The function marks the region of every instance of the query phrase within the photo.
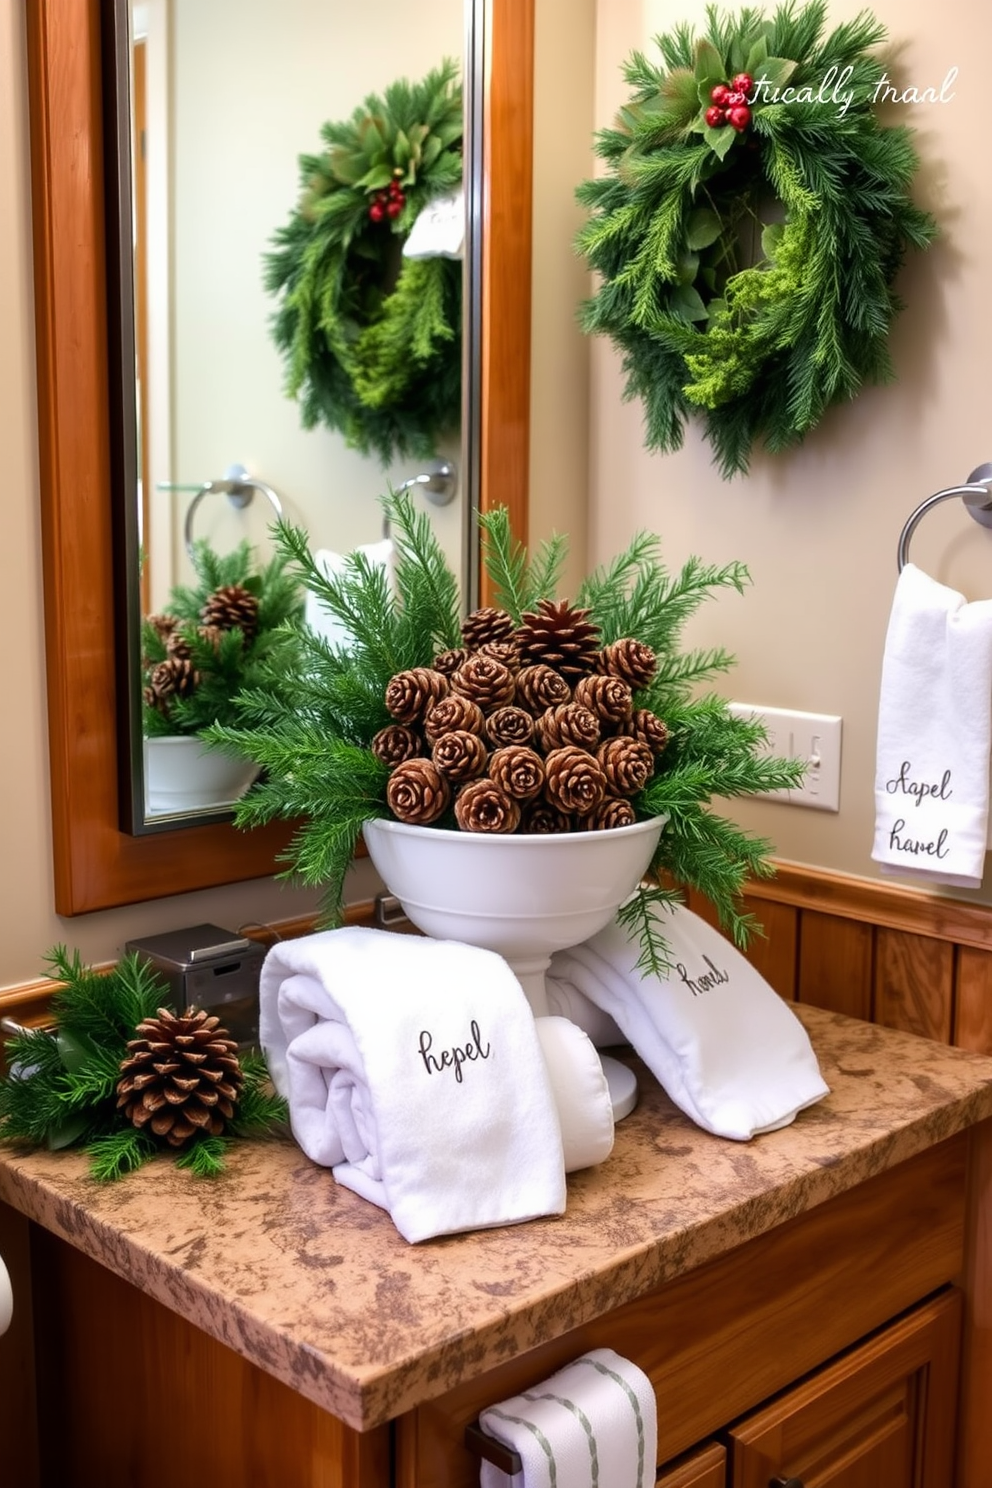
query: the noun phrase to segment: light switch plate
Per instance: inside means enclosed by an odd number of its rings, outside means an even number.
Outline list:
[[[728,708],[737,717],[758,718],[768,731],[763,753],[783,758],[800,758],[808,764],[803,783],[798,789],[769,792],[760,799],[833,812],[839,812],[842,721],[840,716],[819,714],[732,702]]]

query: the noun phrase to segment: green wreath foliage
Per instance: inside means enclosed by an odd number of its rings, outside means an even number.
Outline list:
[[[265,258],[265,288],[280,299],[270,329],[285,362],[287,394],[299,401],[304,428],[322,424],[343,434],[348,445],[387,464],[397,455],[430,456],[440,434],[457,426],[460,414],[461,360],[461,262],[445,258],[403,259],[402,247],[419,213],[432,198],[451,192],[462,182],[462,95],[456,62],[447,60],[418,84],[398,80],[380,96],[369,95],[348,121],[323,124],[321,154],[300,156],[301,198],[286,224],[273,235],[273,250]],[[383,203],[392,185],[399,214],[375,218],[374,203]]]
[[[577,246],[601,279],[596,293],[582,308],[583,329],[610,336],[623,355],[627,397],[644,400],[647,448],[669,451],[681,448],[686,420],[697,413],[724,478],[746,471],[756,443],[775,453],[800,443],[831,405],[852,398],[863,385],[893,379],[886,335],[901,304],[892,286],[908,248],[925,249],[937,233],[932,217],[915,206],[907,193],[918,162],[908,127],[881,125],[874,108],[886,78],[882,62],[868,51],[886,39],[885,28],[867,11],[825,35],[826,0],[798,6],[789,0],[769,18],[751,6],[730,15],[708,6],[706,33],[697,37],[686,23],[656,38],[663,66],[636,52],[624,67],[634,95],[611,128],[597,135],[596,153],[608,165],[603,177],[583,183],[576,194],[591,211]],[[744,73],[753,84],[743,127],[706,122],[715,88]]]

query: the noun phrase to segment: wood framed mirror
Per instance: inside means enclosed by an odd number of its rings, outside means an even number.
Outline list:
[[[121,561],[111,496],[110,413],[115,374],[108,358],[107,249],[104,222],[104,131],[101,46],[101,0],[27,0],[28,25],[40,464],[49,730],[56,913],[69,916],[269,875],[291,832],[287,824],[275,824],[245,834],[222,822],[133,838],[119,825],[118,712],[115,651],[116,579]],[[468,317],[477,326],[480,397],[468,455],[476,463],[479,507],[506,505],[519,538],[527,537],[534,0],[466,0],[467,55],[479,85],[470,110],[470,208],[478,225]]]

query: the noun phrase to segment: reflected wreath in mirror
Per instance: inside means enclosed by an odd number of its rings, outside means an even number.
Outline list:
[[[461,261],[445,252],[409,258],[402,251],[421,212],[457,191],[462,181],[463,107],[456,63],[447,61],[418,84],[398,80],[379,97],[370,96],[346,123],[325,123],[321,132],[325,147],[321,154],[300,156],[302,198],[288,221],[275,235],[265,266],[265,287],[280,298],[271,331],[286,364],[286,393],[298,400],[304,428],[322,424],[343,434],[348,445],[387,464],[396,455],[433,456],[439,436],[458,428],[461,396]]]
[[[824,36],[825,0],[805,5],[784,4],[768,19],[750,6],[731,16],[709,7],[707,33],[697,38],[686,23],[657,38],[663,66],[635,53],[624,69],[634,96],[595,144],[607,171],[578,189],[579,200],[592,210],[577,244],[602,282],[582,312],[585,331],[609,335],[623,355],[627,395],[644,400],[647,447],[665,452],[681,448],[686,420],[697,413],[724,478],[745,472],[756,443],[775,453],[800,443],[831,405],[853,398],[864,384],[892,380],[887,334],[900,304],[892,285],[908,248],[925,249],[937,232],[932,218],[913,204],[907,191],[918,163],[909,128],[880,124],[875,105],[885,95],[886,71],[873,49],[886,39],[885,28],[866,11]]]

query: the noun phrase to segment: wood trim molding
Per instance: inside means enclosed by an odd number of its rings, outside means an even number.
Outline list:
[[[484,128],[485,169],[484,236],[482,274],[482,346],[481,501],[483,511],[499,504],[507,508],[513,533],[520,542],[527,543],[529,463],[533,141],[534,0],[493,0],[486,43],[490,69]],[[482,599],[489,600],[483,575]]]
[[[904,931],[992,952],[992,907],[974,904],[812,867],[778,861],[774,878],[750,882],[746,891],[749,899],[776,902],[894,930]]]

